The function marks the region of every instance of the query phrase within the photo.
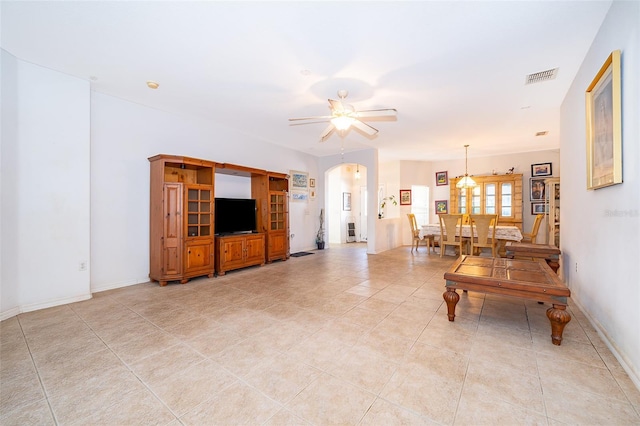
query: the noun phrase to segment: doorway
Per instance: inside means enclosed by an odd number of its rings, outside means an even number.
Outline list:
[[[367,171],[365,166],[355,163],[345,163],[336,166],[327,172],[327,183],[326,194],[328,243],[333,244],[348,244],[348,242],[367,242],[367,202],[368,198],[366,185]],[[349,223],[353,224],[351,230],[355,227],[355,239],[350,237]]]

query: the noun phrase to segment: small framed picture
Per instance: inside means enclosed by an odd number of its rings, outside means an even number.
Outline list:
[[[440,172],[436,172],[436,185],[439,186],[444,186],[449,184],[448,179],[448,172],[446,171],[442,171]]]
[[[448,201],[446,200],[439,200],[435,201],[435,210],[436,214],[447,214],[448,212]]]
[[[309,181],[309,186],[310,188],[314,188],[316,187],[316,183],[315,178],[310,178]]]
[[[530,178],[530,201],[545,201],[545,184],[544,179]]]
[[[546,203],[531,203],[531,214],[534,215],[540,214],[544,214],[548,213],[546,210]]]
[[[351,211],[351,193],[347,192],[343,192],[343,211]]]
[[[411,197],[411,190],[400,190],[400,205],[411,205],[412,202]]]
[[[551,176],[552,174],[552,163],[540,163],[538,164],[532,164],[531,167],[531,175],[532,177],[543,176]]]

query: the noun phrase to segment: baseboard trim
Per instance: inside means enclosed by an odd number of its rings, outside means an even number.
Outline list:
[[[80,295],[67,298],[57,299],[47,301],[24,305],[12,308],[4,312],[0,313],[0,320],[4,320],[20,314],[53,307],[77,302],[91,299],[93,294],[89,293],[89,294]]]
[[[93,294],[96,293],[116,289],[144,283],[147,283],[151,281],[148,277],[143,278],[125,281],[116,283],[112,283],[99,286],[92,286],[91,290]]]
[[[640,377],[631,363],[627,359],[625,355],[620,351],[614,341],[610,337],[605,328],[595,319],[590,315],[588,311],[575,297],[571,297],[572,302],[576,304],[591,324],[596,330],[598,334],[611,352],[618,361],[638,390],[640,391]]]
[[[19,307],[14,307],[4,312],[0,313],[0,321],[4,321],[5,320],[13,317],[17,315],[21,312]]]

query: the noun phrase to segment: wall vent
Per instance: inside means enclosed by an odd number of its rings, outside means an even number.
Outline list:
[[[544,136],[548,134],[548,131],[540,131],[536,133],[535,136]]]
[[[556,78],[558,72],[558,68],[548,70],[539,72],[527,75],[526,78],[525,84],[530,84],[552,80]]]

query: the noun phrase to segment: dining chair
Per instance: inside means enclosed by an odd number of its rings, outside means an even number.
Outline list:
[[[544,217],[544,214],[537,214],[532,229],[531,233],[523,233],[523,238],[520,242],[527,243],[536,244],[537,235],[542,221]]]
[[[415,214],[409,213],[407,216],[409,220],[411,226],[412,238],[412,245],[411,252],[414,248],[414,245],[417,252],[420,241],[426,241],[427,251],[429,255],[432,249],[435,254],[434,235],[428,234],[429,235],[424,235],[422,239],[420,237],[420,230],[418,226],[416,221]]]
[[[438,214],[440,225],[440,256],[443,257],[447,245],[457,247],[460,255],[463,254],[463,243],[464,239],[462,237],[462,214],[446,214]]]
[[[496,257],[497,249],[497,241],[495,236],[498,217],[496,214],[471,214],[470,217],[471,233],[470,244],[471,248],[470,253],[473,255],[479,255],[482,248],[491,248],[492,257]]]

